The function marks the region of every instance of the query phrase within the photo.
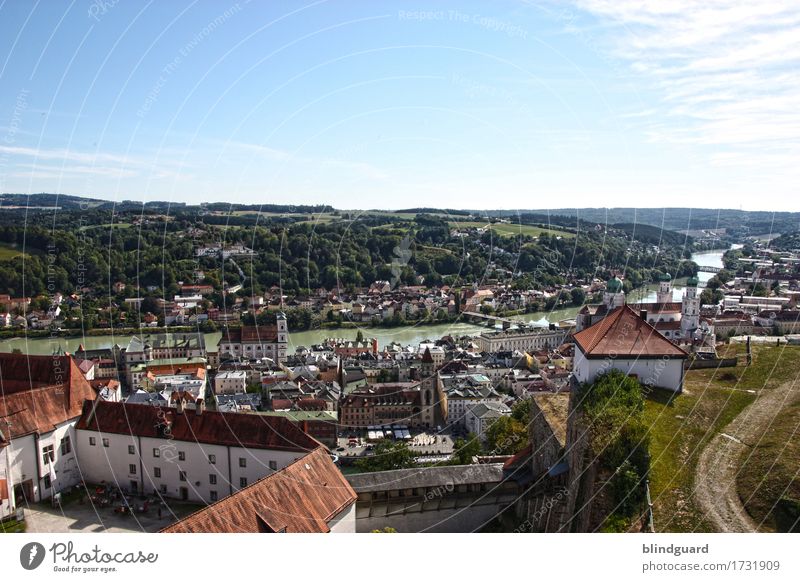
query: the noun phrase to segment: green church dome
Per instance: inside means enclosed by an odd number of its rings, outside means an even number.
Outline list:
[[[607,282],[606,291],[610,293],[617,293],[621,292],[623,288],[623,283],[616,275]]]
[[[670,273],[664,273],[658,277],[659,281],[666,282],[671,281],[672,277]]]
[[[692,276],[687,279],[687,286],[692,287],[697,287],[699,283],[699,279],[695,276]]]

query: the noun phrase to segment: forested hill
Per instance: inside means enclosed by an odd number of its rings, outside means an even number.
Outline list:
[[[0,217],[0,294],[35,296],[50,291],[73,292],[83,286],[102,294],[113,282],[122,282],[153,295],[171,299],[179,290],[179,282],[193,281],[195,271],[204,271],[207,281],[219,292],[224,284],[241,286],[240,295],[260,294],[277,284],[286,292],[304,293],[321,287],[344,290],[367,286],[379,279],[411,284],[463,286],[490,281],[506,282],[518,288],[538,289],[624,272],[627,285],[637,286],[666,271],[679,276],[692,274],[694,266],[686,260],[695,247],[691,237],[640,226],[601,227],[564,217],[565,226],[541,220],[542,216],[521,216],[515,221],[435,213],[355,212],[334,210],[326,206],[263,206],[229,210],[230,205],[176,206],[139,205],[135,209],[103,203],[84,208],[71,197],[47,198],[32,196],[27,200],[40,209],[11,204],[5,196]],[[252,253],[229,260],[212,250],[237,245],[252,249]],[[60,209],[47,208],[54,201]]]
[[[774,250],[781,251],[787,251],[800,249],[800,231],[784,234],[776,238],[771,241],[769,247]]]
[[[510,216],[527,213],[547,216],[552,222],[564,218],[577,219],[602,225],[611,224],[646,224],[676,231],[710,229],[726,229],[730,235],[742,236],[771,233],[781,233],[800,230],[800,213],[784,212],[749,211],[727,209],[655,208],[595,208],[575,209],[564,208],[550,210],[500,211],[489,213],[498,216]]]

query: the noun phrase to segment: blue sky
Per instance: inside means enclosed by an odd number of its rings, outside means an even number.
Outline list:
[[[126,0],[0,2],[0,192],[55,192],[115,199],[268,203],[329,203],[340,208],[399,208],[417,206],[488,209],[605,206],[680,206],[800,210],[797,192],[800,131],[800,12],[789,0],[747,7],[712,1],[700,9],[691,1],[582,0],[575,2],[250,2],[242,1],[150,2]]]

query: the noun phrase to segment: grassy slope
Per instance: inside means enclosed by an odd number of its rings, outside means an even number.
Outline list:
[[[449,223],[451,228],[468,228],[472,227],[477,228],[491,226],[492,230],[500,236],[518,236],[522,235],[529,236],[538,236],[543,233],[553,234],[567,238],[575,237],[574,233],[572,233],[556,229],[548,229],[530,225],[516,224],[512,223],[508,224],[501,223],[488,225],[488,223],[478,222],[453,221]]]
[[[18,256],[24,255],[27,259],[30,255],[26,253],[22,253],[20,249],[14,246],[4,243],[0,243],[0,261],[9,261]]]
[[[692,492],[694,468],[700,453],[710,438],[717,434],[756,397],[747,390],[770,389],[793,377],[800,365],[800,348],[765,347],[754,347],[754,360],[752,366],[713,370],[687,371],[684,394],[671,400],[655,397],[646,402],[645,419],[651,426],[651,487],[657,531],[712,531],[710,525],[693,503]],[[731,355],[743,352],[743,346],[727,346],[722,355]],[[776,452],[767,450],[763,455],[763,459],[775,459]],[[764,503],[760,494],[753,499],[753,504]],[[749,475],[755,467],[748,467],[743,472]],[[785,460],[791,464],[791,458],[798,459],[790,456]]]
[[[779,529],[776,519],[776,505],[781,498],[788,498],[800,502],[800,377],[798,376],[799,348],[788,348],[784,355],[789,373],[795,377],[795,394],[787,400],[783,409],[778,412],[770,426],[757,443],[751,443],[753,447],[745,458],[742,469],[737,477],[737,491],[748,513],[765,529],[774,530]]]

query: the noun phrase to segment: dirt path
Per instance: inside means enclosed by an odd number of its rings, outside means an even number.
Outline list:
[[[794,382],[789,381],[773,389],[762,389],[753,403],[748,406],[725,428],[723,433],[715,435],[702,452],[695,471],[694,497],[699,507],[719,532],[758,532],[758,525],[747,513],[737,493],[736,480],[745,453],[765,432],[775,417],[791,398]]]

